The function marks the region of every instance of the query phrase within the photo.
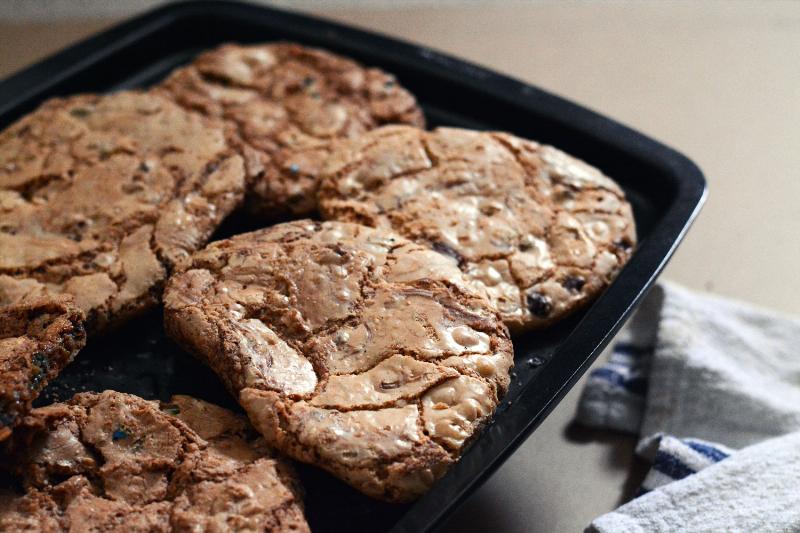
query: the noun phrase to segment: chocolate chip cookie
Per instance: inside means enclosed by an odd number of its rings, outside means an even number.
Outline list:
[[[319,195],[320,209],[326,218],[354,222],[392,230],[454,259],[473,285],[487,292],[507,325],[515,330],[546,327],[587,304],[610,283],[631,255],[637,237],[631,208],[619,186],[597,169],[554,148],[504,133],[439,128],[429,133],[412,127],[386,126],[353,140],[338,141],[323,171]]]
[[[508,332],[487,298],[468,286],[455,260],[389,232],[353,224],[304,220],[285,224],[215,242],[196,254],[170,279],[165,290],[165,324],[168,334],[215,370],[271,445],[297,459],[321,466],[368,495],[392,501],[407,501],[422,494],[440,477],[493,412],[508,386],[513,351]]]
[[[162,96],[135,92],[123,92],[104,96],[84,95],[50,100],[0,134],[0,305],[14,302],[26,295],[70,294],[85,313],[89,334],[99,332],[158,303],[165,277],[174,264],[203,245],[220,222],[240,203],[244,193],[244,159],[233,150],[222,123],[185,110]]]
[[[5,446],[4,469],[19,479],[19,489],[0,492],[0,526],[1,530],[70,531],[308,531],[292,469],[274,457],[244,418],[216,406],[188,397],[174,397],[171,403],[150,402],[128,394],[107,391],[99,394],[82,392],[68,402],[32,410]]]
[[[247,203],[251,211],[272,219],[288,216],[303,216],[315,211],[318,172],[327,153],[326,144],[329,139],[357,136],[384,123],[401,123],[424,126],[424,117],[413,96],[398,84],[393,76],[375,68],[367,68],[351,60],[326,51],[285,42],[247,46],[228,44],[202,54],[186,67],[176,70],[155,90],[164,91],[182,105],[210,116],[223,118],[234,126],[246,157],[250,185]]]
[[[13,304],[0,307],[0,441],[7,439],[18,422],[31,408],[33,401],[50,380],[56,376],[74,357],[85,344],[85,335],[82,312],[74,304],[71,297],[62,295],[54,297],[26,297]]]

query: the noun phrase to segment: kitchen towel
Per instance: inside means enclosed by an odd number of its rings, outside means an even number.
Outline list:
[[[623,430],[646,437],[658,433],[701,439],[739,448],[776,436],[800,430],[800,321],[742,303],[706,294],[696,293],[672,283],[662,282],[652,290],[613,345],[609,362],[590,373],[578,409],[576,420],[591,427]]]
[[[587,530],[591,533],[715,532],[754,532],[787,533],[800,531],[800,431],[747,447],[695,474],[662,486],[595,520]]]
[[[732,455],[734,451],[726,446],[697,439],[687,438],[681,439],[668,435],[656,434],[642,440],[636,450],[637,454],[645,459],[652,465],[636,496],[644,494],[659,487],[680,479],[687,477]]]
[[[653,465],[639,492],[642,496],[593,522],[588,531],[800,531],[800,433],[800,321],[719,297],[696,293],[670,283],[662,283],[651,292],[613,344],[608,362],[591,372],[578,407],[577,421],[592,427],[619,430],[643,436],[636,451]],[[754,444],[781,435],[785,436]]]

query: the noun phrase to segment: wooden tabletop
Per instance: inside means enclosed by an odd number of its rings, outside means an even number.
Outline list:
[[[709,180],[710,194],[706,207],[664,275],[693,288],[736,297],[785,312],[800,313],[800,243],[800,15],[800,2],[759,2],[559,3],[546,1],[534,3],[480,3],[467,6],[313,10],[317,14],[428,45],[522,79],[612,117],[682,151],[700,165]],[[449,532],[580,532],[593,518],[618,506],[638,483],[641,467],[632,469],[634,438],[580,429],[571,424],[582,381],[503,467],[455,513],[445,529]],[[106,19],[25,23],[0,22],[0,76],[4,76],[114,22]]]

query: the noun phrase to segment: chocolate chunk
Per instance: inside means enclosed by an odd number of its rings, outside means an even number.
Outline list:
[[[1,410],[0,411],[0,424],[4,426],[12,426],[14,423],[16,419],[13,415],[7,413]]]
[[[36,368],[35,373],[31,380],[30,385],[31,390],[38,391],[43,385],[44,381],[47,377],[50,368],[50,364],[45,354],[41,352],[38,352],[32,355],[32,362]]]
[[[439,253],[455,259],[457,260],[460,265],[464,261],[464,257],[457,251],[448,245],[444,243],[440,242],[435,242],[432,244],[432,248]]]
[[[580,292],[585,284],[585,278],[578,276],[569,276],[563,281],[562,285],[568,290],[572,292]]]
[[[633,245],[632,244],[626,237],[625,239],[621,239],[613,243],[616,247],[626,251],[631,249]]]
[[[69,111],[70,115],[74,116],[75,117],[82,118],[87,117],[90,113],[89,109],[77,107],[79,108],[74,108]]]
[[[545,318],[552,312],[552,304],[549,297],[537,292],[532,292],[527,295],[527,302],[528,308],[533,315],[541,318]]]
[[[392,381],[382,381],[380,385],[381,389],[385,390],[389,390],[398,388],[400,383],[396,380]]]

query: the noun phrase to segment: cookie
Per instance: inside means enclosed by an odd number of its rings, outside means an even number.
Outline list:
[[[393,76],[375,68],[367,68],[351,60],[326,51],[285,42],[247,46],[228,44],[202,54],[186,67],[176,70],[155,90],[164,91],[183,106],[213,117],[223,117],[236,130],[246,157],[250,185],[247,204],[250,211],[271,219],[307,215],[315,211],[318,172],[327,154],[326,144],[330,139],[354,137],[383,124],[398,123],[424,126],[424,117],[413,96],[398,84]]]
[[[73,303],[71,297],[63,296],[39,298],[24,298],[14,304],[0,307],[0,441],[7,439],[18,422],[32,407],[32,403],[49,381],[59,373],[85,344],[85,335],[82,312]]]
[[[272,455],[244,418],[224,409],[186,396],[174,397],[171,403],[161,404],[127,394],[109,391],[77,394],[71,401],[32,410],[5,446],[4,469],[19,479],[19,490],[0,493],[0,530],[59,531],[308,531],[292,469]]]
[[[586,305],[611,282],[630,256],[637,238],[631,208],[621,188],[597,169],[554,148],[503,133],[441,128],[428,132],[410,127],[383,127],[356,139],[337,142],[323,171],[319,195],[320,211],[327,218],[388,229],[455,259],[474,287],[486,291],[511,330],[544,328]]]
[[[203,245],[220,222],[240,203],[244,193],[244,166],[242,157],[234,152],[221,123],[184,110],[164,97],[136,92],[123,92],[105,96],[85,95],[50,100],[0,134],[0,305],[15,302],[25,295],[36,296],[68,293],[85,313],[90,334],[100,332],[158,303],[164,280],[173,265]]]
[[[302,220],[214,242],[196,254],[169,280],[165,293],[165,324],[168,335],[211,367],[236,397],[269,444],[298,460],[318,465],[370,496],[391,501],[409,501],[426,491],[445,471],[491,415],[508,386],[514,352],[506,328],[486,298],[467,286],[454,260],[388,232],[354,224]]]

